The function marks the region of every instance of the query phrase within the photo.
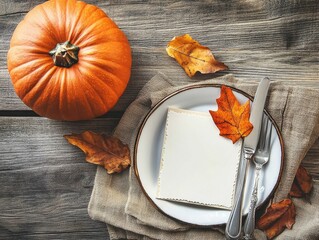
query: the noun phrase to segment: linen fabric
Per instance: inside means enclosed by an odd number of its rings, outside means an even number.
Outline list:
[[[182,239],[224,239],[224,226],[219,226],[212,228],[202,228],[177,221],[163,214],[153,207],[143,193],[135,175],[133,165],[129,170],[113,175],[108,175],[103,168],[98,167],[91,197],[88,208],[88,213],[92,219],[106,222],[111,239]],[[265,107],[274,119],[280,130],[284,141],[284,165],[280,182],[272,200],[277,202],[287,197],[289,192],[296,172],[302,160],[319,135],[319,89],[298,86],[295,81],[291,82],[285,81],[272,81],[270,87]],[[150,80],[142,89],[134,102],[128,107],[113,134],[129,145],[133,158],[134,146],[139,126],[150,109],[159,101],[171,93],[185,86],[183,81],[178,82],[172,80],[161,72]],[[315,182],[314,190],[311,199],[312,205],[301,199],[294,199],[297,213],[296,222],[292,230],[286,230],[276,239],[314,239],[319,238],[319,233],[317,229],[319,225],[319,183]],[[211,83],[232,86],[254,96],[258,83],[258,78],[255,82],[238,79],[231,75],[226,75],[221,77],[190,84],[204,84]],[[256,230],[256,239],[265,239],[263,232]]]

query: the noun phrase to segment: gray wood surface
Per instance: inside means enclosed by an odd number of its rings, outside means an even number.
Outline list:
[[[0,184],[0,239],[109,239],[105,224],[91,220],[87,213],[87,206],[94,181],[95,167],[84,162],[84,155],[76,148],[66,143],[63,134],[90,130],[111,134],[122,113],[135,97],[146,82],[159,71],[166,73],[173,79],[177,80],[186,73],[165,53],[165,46],[173,37],[187,33],[212,50],[216,58],[229,66],[229,70],[215,74],[204,75],[197,74],[189,83],[230,73],[237,77],[257,81],[266,75],[276,81],[288,81],[303,86],[319,87],[319,4],[318,0],[290,1],[235,0],[231,1],[210,0],[200,1],[171,1],[167,0],[141,1],[137,0],[127,1],[122,0],[112,1],[90,0],[86,1],[100,7],[112,18],[127,35],[132,47],[133,59],[132,76],[126,91],[112,112],[99,119],[72,123],[55,121],[37,116],[17,97],[13,89],[7,69],[6,60],[10,39],[15,28],[28,11],[43,1],[37,0],[0,0]],[[311,172],[315,179],[319,180],[319,139],[308,153],[303,164]]]
[[[107,239],[107,230],[105,224],[91,220],[86,211],[93,185],[96,167],[85,162],[83,153],[67,143],[62,135],[89,130],[111,134],[119,119],[106,118],[97,119],[93,121],[70,123],[53,121],[38,117],[1,117],[0,122],[0,180],[1,184],[0,191],[0,239],[43,239],[87,239],[91,237],[95,239]]]

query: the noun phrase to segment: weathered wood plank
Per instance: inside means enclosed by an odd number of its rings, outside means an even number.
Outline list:
[[[123,111],[135,97],[137,93],[150,78],[159,71],[165,72],[173,78],[177,79],[186,75],[175,61],[167,56],[165,49],[167,42],[174,36],[188,33],[212,50],[217,58],[227,64],[230,70],[215,75],[203,76],[197,75],[192,81],[228,73],[232,73],[237,77],[255,80],[261,78],[266,75],[275,80],[295,80],[314,81],[313,85],[318,85],[319,73],[318,63],[319,59],[318,51],[319,47],[319,19],[318,2],[314,0],[300,2],[296,1],[234,1],[230,4],[219,1],[177,1],[164,1],[86,1],[100,6],[123,30],[127,35],[132,47],[133,63],[131,80],[126,91],[114,109],[116,111]],[[29,110],[15,94],[6,67],[6,54],[9,47],[9,41],[14,29],[26,13],[40,1],[19,1],[14,4],[6,2],[0,10],[0,28],[3,33],[0,37],[0,110]]]
[[[97,119],[93,121],[87,121],[72,123],[59,122],[37,117],[17,118],[11,117],[7,118],[1,117],[0,122],[0,180],[1,184],[0,193],[0,239],[11,239],[15,236],[23,236],[27,239],[86,239],[90,236],[94,236],[94,239],[107,239],[107,232],[105,224],[91,220],[88,215],[87,208],[93,185],[96,167],[85,162],[84,155],[81,151],[67,143],[62,135],[80,131],[89,130],[111,134],[119,119]]]
[[[319,180],[319,139],[317,139],[317,140],[310,150],[309,150],[302,163],[303,166],[308,170],[311,175],[315,180]]]
[[[72,132],[80,132],[84,130],[90,130],[98,132],[103,132],[110,133],[119,119],[97,119],[93,121],[71,122],[67,122],[51,121],[44,118],[32,117],[27,118],[0,118],[0,129],[1,169],[10,170],[14,170],[38,167],[45,163],[48,166],[55,166],[63,164],[66,164],[65,157],[74,151],[74,149],[68,145],[66,141],[63,137],[64,134],[68,134]]]
[[[90,220],[87,213],[87,206],[93,185],[96,167],[85,162],[84,155],[81,151],[67,143],[62,136],[67,133],[78,132],[89,129],[93,131],[102,131],[110,134],[119,119],[97,119],[93,121],[88,121],[72,123],[53,121],[38,117],[18,118],[10,117],[6,118],[2,117],[0,121],[0,150],[1,154],[0,169],[0,180],[2,184],[0,190],[0,239],[11,239],[15,236],[23,236],[27,239],[40,239],[44,237],[48,239],[85,239],[89,236],[94,236],[94,239],[105,239],[106,233],[105,224]],[[319,167],[318,163],[319,147],[318,139],[307,155],[303,163],[315,179],[319,180]]]
[[[6,233],[0,230],[0,239],[9,234],[8,236],[20,235],[21,236],[32,234],[42,236],[53,233],[58,234],[72,233],[80,239],[85,239],[85,234],[90,234],[95,236],[95,233],[104,233],[104,240],[107,235],[105,224],[91,220],[87,213],[87,207],[93,184],[96,167],[83,164],[70,164],[57,167],[47,166],[43,166],[26,170],[8,171],[1,173],[1,180],[6,182],[0,192],[1,212],[0,216],[1,222],[0,226],[10,233]]]
[[[272,80],[293,82],[299,85],[319,88],[319,37],[319,5],[317,0],[289,1],[234,0],[230,2],[224,1],[193,1],[189,0],[175,1],[164,0],[146,1],[135,0],[131,1],[116,0],[112,1],[87,0],[87,2],[98,5],[112,18],[127,35],[132,46],[133,60],[131,80],[126,91],[113,111],[123,112],[138,92],[149,79],[160,70],[176,81],[180,81],[181,75],[188,83],[229,73],[233,74],[237,77],[252,80],[257,80],[268,75]],[[104,223],[92,221],[87,214],[87,206],[92,188],[96,167],[84,162],[84,155],[76,148],[66,143],[62,136],[68,133],[89,130],[100,132],[111,133],[118,120],[113,113],[99,119],[75,123],[59,122],[37,117],[0,117],[0,239],[109,239]],[[15,94],[11,83],[6,64],[10,38],[15,28],[28,11],[44,0],[0,0],[0,114],[24,115],[29,110]],[[212,75],[197,75],[192,79],[185,78],[185,73],[174,60],[166,55],[165,46],[171,37],[189,33],[202,44],[208,46],[214,53],[217,59],[226,63],[230,69],[224,72]],[[303,163],[317,181],[319,179],[319,139],[308,153]]]
[[[25,13],[38,4],[42,3],[44,1],[38,0],[34,0],[18,1],[2,0],[0,6],[0,16],[14,15],[15,14],[21,13]]]
[[[81,239],[85,240],[89,239],[100,240],[109,240],[106,227],[103,228],[98,232],[86,232],[78,231],[80,232],[60,233],[47,233],[27,234],[29,233],[21,234],[11,234],[5,235],[0,239],[5,240],[44,240],[42,239],[49,240],[58,240],[56,239],[63,240],[74,240]],[[0,233],[2,230],[0,226],[0,228]]]

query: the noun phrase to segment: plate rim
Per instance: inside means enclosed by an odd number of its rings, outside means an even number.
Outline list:
[[[183,87],[179,89],[174,91],[161,99],[152,107],[150,109],[145,116],[139,126],[136,138],[135,139],[133,155],[133,166],[135,175],[141,188],[144,195],[154,208],[164,215],[178,222],[186,224],[197,227],[216,227],[225,225],[227,223],[219,224],[204,225],[192,223],[187,222],[172,216],[163,210],[154,202],[146,191],[141,181],[139,172],[137,166],[137,156],[138,144],[143,130],[145,125],[152,114],[166,101],[174,96],[186,91],[194,89],[211,87],[216,88],[221,88],[222,86],[226,86],[230,88],[234,91],[247,97],[251,102],[255,98],[244,91],[232,86],[226,84],[208,83],[203,83],[201,84],[195,84]],[[282,135],[280,130],[278,126],[273,118],[268,111],[264,107],[264,112],[271,121],[277,133],[279,139],[281,152],[281,160],[279,172],[276,182],[275,186],[265,200],[257,207],[257,212],[263,208],[268,205],[269,201],[273,198],[274,194],[277,189],[279,185],[280,180],[282,176],[284,165],[284,143]],[[263,213],[264,213],[266,209],[263,209]]]

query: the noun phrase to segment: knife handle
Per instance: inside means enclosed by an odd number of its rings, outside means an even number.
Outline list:
[[[244,238],[245,240],[249,240],[254,239],[253,232],[254,234],[255,224],[255,216],[258,199],[258,188],[259,178],[261,167],[259,166],[260,167],[256,168],[255,178],[255,182],[251,198],[250,202],[250,206],[249,210],[244,226]]]
[[[244,187],[247,164],[247,160],[244,158],[242,162],[242,164],[241,169],[242,169],[241,173],[238,177],[235,196],[234,205],[230,214],[228,221],[226,225],[225,234],[227,239],[239,239],[241,234],[242,216],[243,189]]]
[[[226,226],[226,230],[225,231],[227,239],[239,239],[239,238],[241,234],[242,214],[241,204],[242,206],[242,194],[239,194],[241,195],[237,198],[232,212],[231,212],[229,220]]]

